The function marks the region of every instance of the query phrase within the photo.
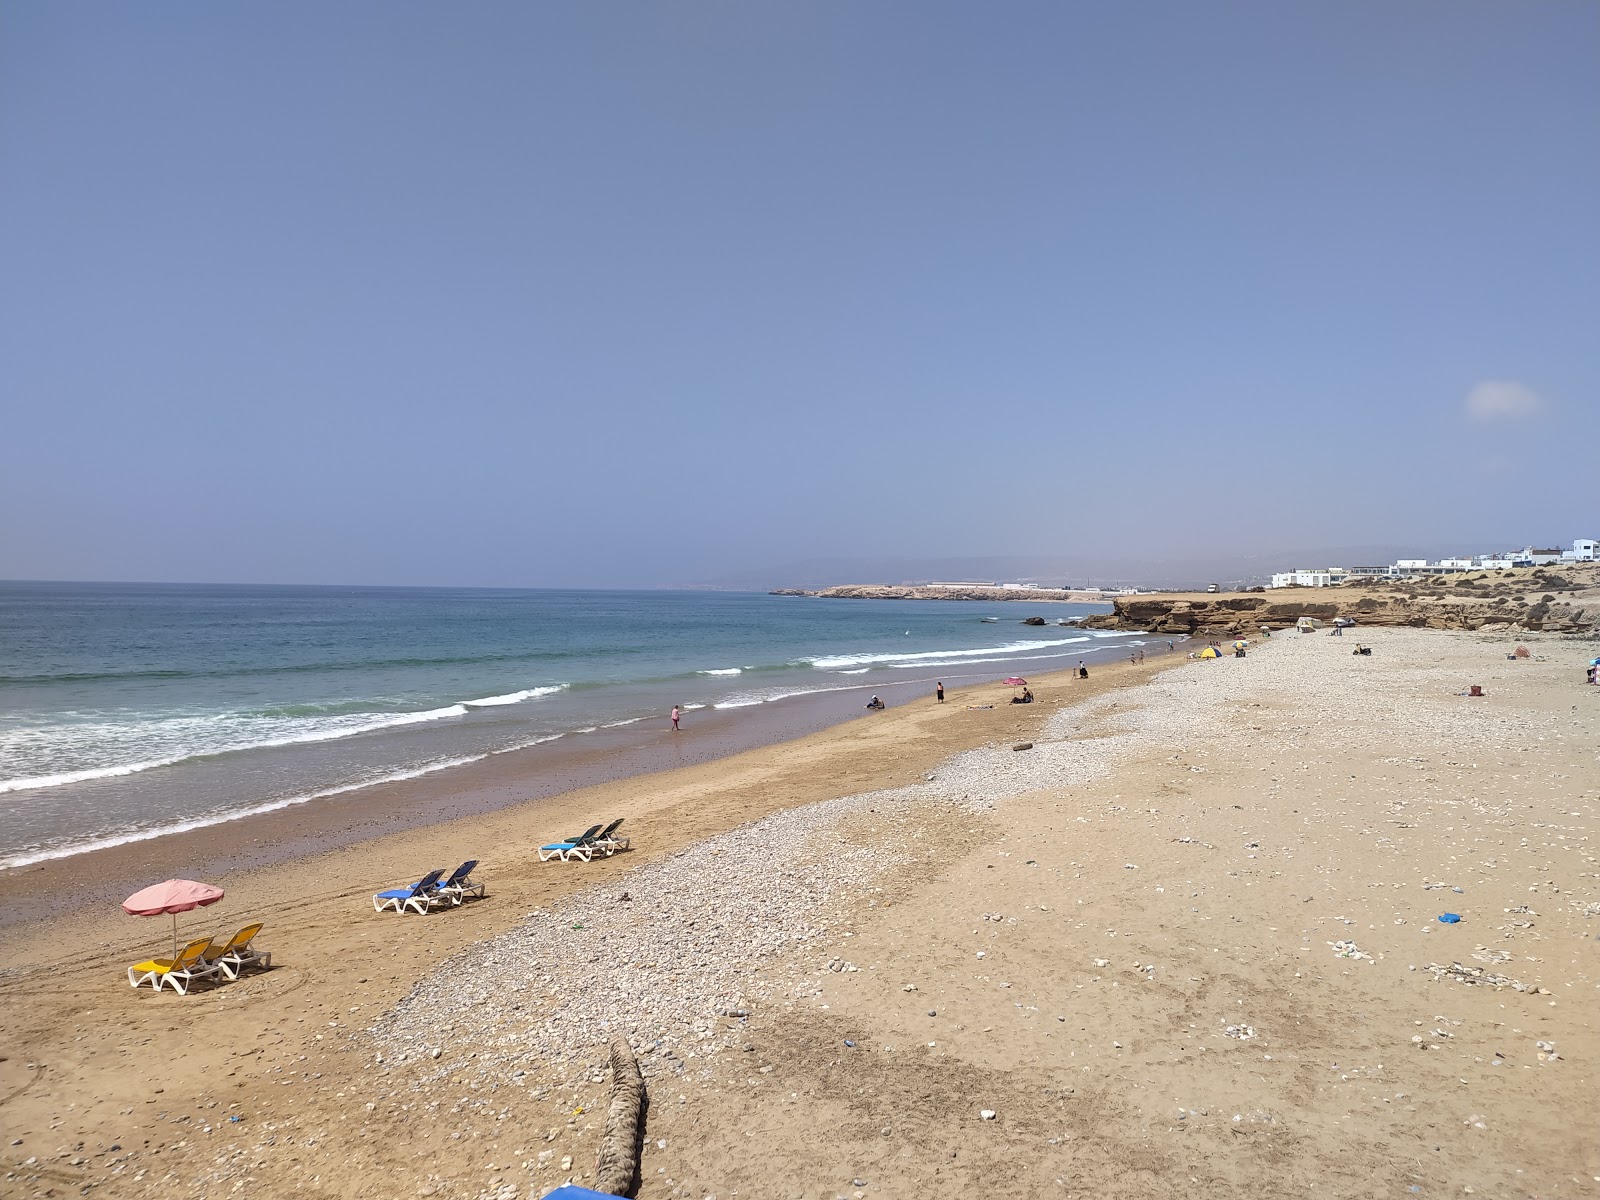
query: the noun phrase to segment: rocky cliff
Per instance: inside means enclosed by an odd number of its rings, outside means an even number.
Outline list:
[[[1470,573],[1427,580],[1230,594],[1141,595],[1115,599],[1113,613],[1089,618],[1083,624],[1093,628],[1146,630],[1162,633],[1252,633],[1264,626],[1274,629],[1292,627],[1300,617],[1310,617],[1326,623],[1341,617],[1366,625],[1515,632],[1524,630],[1593,635],[1600,627],[1600,565],[1584,565]]]
[[[1022,600],[1103,603],[1107,598],[1100,593],[1050,589],[1019,590],[993,587],[943,588],[883,585],[844,585],[813,591],[794,589],[775,589],[770,594],[856,599],[913,599],[920,600],[1005,601]]]

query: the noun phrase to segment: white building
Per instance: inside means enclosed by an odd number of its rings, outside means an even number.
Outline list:
[[[1320,587],[1333,586],[1344,583],[1349,574],[1341,567],[1328,567],[1319,569],[1299,569],[1289,572],[1273,574],[1269,586],[1274,588],[1294,586],[1301,587]]]
[[[1472,570],[1502,570],[1564,562],[1583,562],[1600,561],[1600,541],[1593,539],[1576,539],[1568,551],[1529,546],[1519,551],[1470,557],[1445,558],[1434,562],[1424,559],[1401,559],[1387,567],[1322,568],[1318,569],[1301,568],[1271,575],[1270,588],[1336,586],[1349,580],[1402,579],[1441,575]]]

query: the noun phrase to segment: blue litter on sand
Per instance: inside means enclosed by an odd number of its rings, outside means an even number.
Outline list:
[[[845,1038],[844,1043],[845,1047],[853,1048],[856,1046],[856,1042]]]
[[[1462,918],[1458,914],[1446,912],[1442,914],[1438,917],[1438,921],[1442,923],[1449,924],[1459,923]]]

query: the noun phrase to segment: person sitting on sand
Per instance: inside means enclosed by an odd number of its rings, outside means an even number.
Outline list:
[[[865,707],[875,710],[880,710],[886,707],[883,701],[877,695],[873,695]]]

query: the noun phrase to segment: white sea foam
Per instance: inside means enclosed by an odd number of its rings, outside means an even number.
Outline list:
[[[565,736],[562,732],[538,737],[494,750],[488,753],[495,755],[509,753],[558,740]],[[577,732],[589,732],[586,730],[578,730]]]
[[[742,674],[742,668],[736,668],[699,670],[695,674],[706,676],[736,676]]]
[[[192,755],[178,755],[164,758],[100,768],[92,768],[49,775],[0,781],[0,793],[24,790],[49,788],[101,778],[109,778],[128,775],[181,762]]]
[[[468,710],[462,703],[441,708],[407,713],[382,714],[358,714],[332,719],[337,724],[275,736],[262,736],[247,724],[237,737],[206,744],[186,744],[179,753],[127,763],[118,763],[66,772],[0,781],[0,793],[49,788],[97,779],[124,776],[211,755],[336,740],[391,728],[468,715]],[[92,739],[98,732],[110,735],[107,740],[148,742],[155,731],[151,725],[107,727],[81,726],[81,732]],[[177,718],[170,723],[180,730],[187,725],[216,723],[216,717]]]
[[[745,707],[803,696],[855,690],[864,690],[864,685],[840,685],[842,686],[784,690],[756,693],[742,693],[719,701],[713,706],[719,710]]]
[[[464,701],[466,707],[484,707],[510,705],[554,694],[565,690],[568,685],[564,684],[536,687],[508,694]]]
[[[928,669],[942,667],[958,668],[991,663],[1004,663],[1015,664],[1021,659],[1043,662],[1055,659],[1068,659],[1081,657],[1087,654],[1102,653],[1098,650],[1072,650],[1072,651],[1042,654],[988,658],[977,658],[889,664],[889,669]]]
[[[29,850],[0,860],[0,869],[12,869],[43,861],[58,859],[225,823],[383,784],[403,781],[476,761],[486,756],[475,755],[443,760],[343,785],[223,812],[215,812],[153,827],[47,849]]]
[[[837,670],[865,665],[910,663],[915,664],[951,660],[967,660],[982,657],[992,659],[996,655],[1012,657],[1047,648],[1080,643],[1091,640],[1087,634],[1074,637],[1061,639],[1011,642],[1003,645],[961,650],[945,650],[904,653],[872,653],[813,657],[799,660],[821,670]]]

